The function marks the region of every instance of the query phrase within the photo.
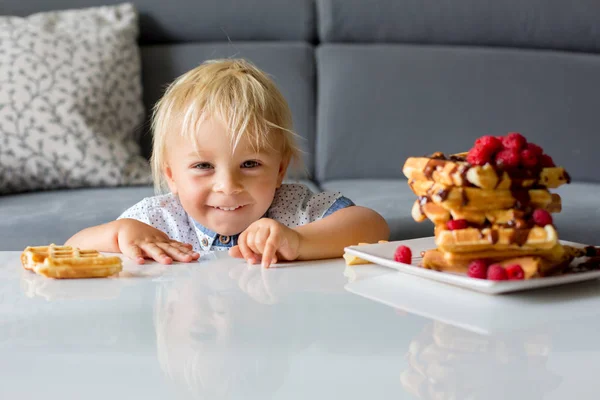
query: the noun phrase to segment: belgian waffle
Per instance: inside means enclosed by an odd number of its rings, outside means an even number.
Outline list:
[[[435,241],[438,249],[447,252],[463,253],[468,252],[477,252],[489,250],[501,251],[506,250],[525,250],[523,251],[551,249],[558,243],[558,235],[555,229],[551,224],[544,227],[535,226],[531,228],[519,229],[494,226],[481,229],[477,228],[471,228],[452,230],[447,230],[444,225],[440,225],[435,232]]]
[[[403,167],[403,172],[409,180],[426,181],[433,181],[448,186],[472,186],[484,189],[506,189],[518,187],[526,188],[535,186],[549,188],[556,188],[571,181],[568,174],[563,167],[553,167],[533,169],[500,170],[489,164],[481,166],[471,165],[465,161],[466,153],[453,154],[448,160],[442,153],[435,153],[430,157],[411,157],[407,159]]]
[[[466,253],[458,253],[444,252],[438,249],[432,249],[428,250],[423,253],[423,267],[440,271],[465,273],[470,262],[477,259],[484,259],[492,263],[498,263],[504,266],[515,264],[519,264],[523,268],[525,275],[525,279],[549,275],[555,272],[560,271],[569,265],[573,258],[584,257],[586,250],[564,245],[558,244],[551,249],[537,250],[523,250],[489,251]]]
[[[47,277],[60,279],[77,278],[86,278],[105,277],[113,275],[122,270],[122,262],[120,258],[115,256],[109,257],[101,255],[97,250],[82,250],[69,246],[59,246],[52,244],[48,246],[27,247],[23,252],[21,256],[22,265],[26,269]]]
[[[428,218],[436,225],[441,223],[445,223],[451,219],[463,219],[473,224],[482,225],[487,222],[493,224],[507,224],[516,223],[520,220],[530,217],[529,213],[519,209],[514,208],[493,210],[485,210],[481,211],[469,209],[445,209],[442,205],[434,203],[423,197],[416,200],[411,211],[411,215],[415,221],[421,222]],[[560,198],[553,196],[552,203],[548,206],[547,211],[552,212],[560,212],[561,209]]]
[[[520,208],[524,206],[531,206],[535,208],[548,209],[555,209],[562,203],[559,194],[552,194],[546,189],[524,189],[520,190],[508,189],[497,189],[491,190],[468,187],[447,186],[433,181],[420,181],[410,180],[409,185],[414,193],[419,197],[426,198],[448,210],[460,209],[474,211],[483,211],[514,208]]]

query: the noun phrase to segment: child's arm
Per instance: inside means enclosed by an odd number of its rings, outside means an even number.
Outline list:
[[[298,260],[307,260],[340,257],[343,255],[345,247],[358,244],[359,242],[374,243],[380,240],[388,240],[390,232],[388,225],[384,218],[374,211],[368,208],[357,206],[353,206],[338,210],[325,218],[294,228],[300,235],[299,253]]]
[[[387,240],[389,236],[389,228],[385,220],[377,213],[370,209],[358,206],[351,206],[337,211],[323,219],[291,229],[272,219],[264,218],[250,225],[240,236],[238,240],[238,245],[230,250],[230,255],[246,259],[251,263],[256,263],[261,257],[263,266],[267,267],[278,259],[287,260],[308,260],[341,257],[346,246],[353,245],[362,242],[373,243],[383,239]]]
[[[144,263],[144,258],[150,258],[165,264],[170,264],[173,260],[187,262],[198,258],[200,254],[193,252],[191,245],[172,240],[163,232],[138,220],[123,218],[105,224],[87,228],[74,235],[64,244],[83,249],[94,249],[104,252],[120,252],[139,263]]]

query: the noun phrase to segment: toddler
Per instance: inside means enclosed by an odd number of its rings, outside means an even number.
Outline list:
[[[389,229],[384,219],[372,210],[358,206],[338,192],[326,192],[315,194],[304,185],[282,183],[290,164],[299,165],[300,153],[292,127],[291,112],[286,101],[272,80],[252,64],[243,60],[229,59],[208,61],[181,76],[172,83],[155,107],[152,121],[153,137],[152,170],[157,193],[167,193],[146,198],[127,210],[116,221],[82,230],[67,241],[67,245],[122,253],[142,264],[147,257],[167,265],[174,261],[188,262],[198,259],[200,251],[229,250],[229,254],[268,267],[279,260],[304,260],[340,257],[345,246],[389,238]]]

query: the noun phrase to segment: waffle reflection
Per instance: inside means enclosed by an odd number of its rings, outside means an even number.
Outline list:
[[[501,336],[484,336],[436,321],[426,327],[410,344],[407,356],[408,368],[401,373],[400,380],[405,389],[420,399],[503,399],[512,398],[543,399],[545,395],[558,387],[560,383],[560,377],[547,369],[546,365],[551,347],[550,337],[546,335],[520,334]]]

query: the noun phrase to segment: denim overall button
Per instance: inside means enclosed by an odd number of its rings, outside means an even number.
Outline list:
[[[230,241],[230,236],[219,235],[219,241],[223,244],[228,244]]]

